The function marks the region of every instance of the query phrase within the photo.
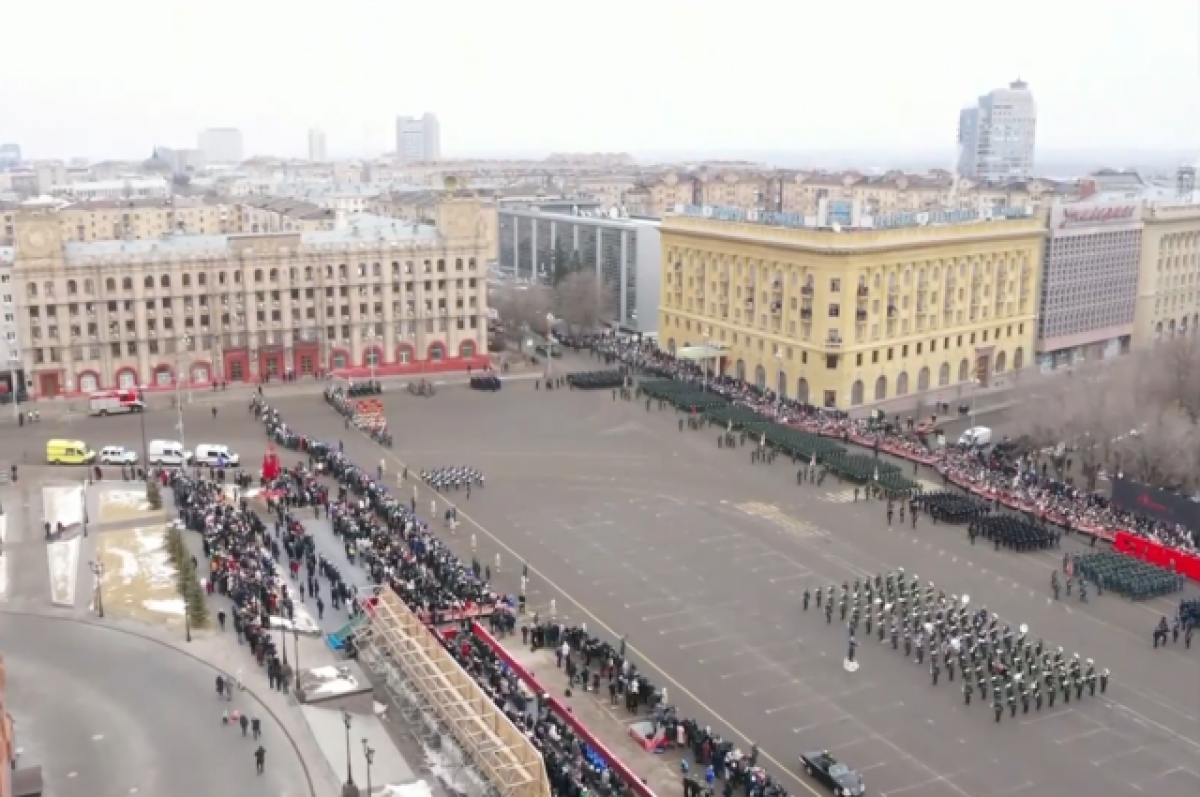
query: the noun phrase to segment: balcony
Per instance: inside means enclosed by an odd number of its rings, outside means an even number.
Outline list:
[[[868,315],[867,311],[863,310],[857,310],[856,313],[856,321],[861,323],[866,321]]]
[[[800,318],[805,321],[811,321],[813,310],[806,308],[800,310]]]
[[[857,297],[861,299],[865,299],[869,294],[869,290],[867,286],[858,286],[856,293]]]
[[[772,283],[772,291],[775,293],[781,293],[783,290],[783,284],[781,280],[774,280]]]
[[[840,349],[844,342],[838,337],[829,337],[824,342],[824,347],[832,349]]]
[[[771,303],[770,309],[771,315],[780,315],[782,311],[782,302],[776,301]]]
[[[802,286],[800,291],[802,296],[811,298],[814,294],[814,287],[805,285],[807,286]]]

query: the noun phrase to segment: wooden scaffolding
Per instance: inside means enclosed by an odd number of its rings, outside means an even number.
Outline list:
[[[507,718],[482,688],[454,659],[430,630],[389,586],[379,588],[368,625],[356,633],[356,643],[368,659],[383,659],[395,664],[449,731],[478,770],[501,797],[550,797],[551,792],[542,757],[526,736]]]

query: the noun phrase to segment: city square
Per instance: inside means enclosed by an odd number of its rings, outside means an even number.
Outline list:
[[[1085,604],[1050,600],[1049,575],[1060,566],[1058,551],[1019,555],[970,544],[961,526],[888,524],[882,501],[854,501],[849,485],[798,485],[791,463],[751,464],[749,448],[717,449],[715,432],[679,431],[677,413],[613,398],[609,392],[545,391],[515,379],[496,395],[447,386],[431,399],[391,391],[383,396],[396,447],[385,450],[345,424],[316,394],[267,399],[297,432],[344,445],[348,456],[392,484],[401,473],[449,467],[475,468],[486,476],[486,488],[436,496],[439,513],[451,501],[459,509],[459,529],[439,532],[464,559],[476,553],[505,592],[516,593],[522,566],[529,566],[529,610],[557,616],[614,640],[626,637],[632,657],[666,688],[682,712],[761,749],[775,775],[803,790],[796,757],[804,751],[827,748],[863,772],[871,789],[883,794],[994,795],[1076,787],[1119,793],[1191,794],[1196,789],[1195,660],[1178,648],[1150,651],[1150,629],[1174,608],[1167,600],[1138,603],[1100,596]],[[986,707],[965,706],[956,685],[930,686],[928,671],[868,637],[861,643],[858,672],[844,671],[845,624],[827,624],[815,609],[802,611],[802,593],[901,569],[1018,624],[1028,623],[1032,635],[1112,670],[1113,685],[1102,697],[994,724]],[[240,401],[198,394],[184,412],[186,444],[225,443],[236,449],[247,469],[256,469],[266,446],[262,431]],[[149,439],[174,438],[175,413],[152,412],[140,417],[53,421],[0,433],[5,444],[37,450],[38,435],[79,436],[94,447],[119,443],[139,451],[142,420]],[[338,546],[331,538],[317,543],[333,558]],[[417,508],[436,498],[422,484]]]

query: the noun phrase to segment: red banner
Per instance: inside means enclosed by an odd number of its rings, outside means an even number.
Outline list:
[[[1117,533],[1113,543],[1114,550],[1147,562],[1175,571],[1196,581],[1200,581],[1200,557],[1179,550],[1166,547],[1155,541],[1122,531]]]
[[[475,636],[492,650],[500,660],[504,662],[530,690],[539,695],[544,696],[551,711],[564,722],[589,746],[596,751],[611,769],[640,797],[655,797],[655,795],[636,773],[631,770],[622,762],[579,721],[565,704],[549,693],[525,667],[515,660],[491,634],[477,622],[472,622],[472,630]]]

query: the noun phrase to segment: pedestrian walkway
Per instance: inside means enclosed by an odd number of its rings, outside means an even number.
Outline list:
[[[503,647],[516,661],[527,669],[554,696],[560,699],[585,728],[615,756],[638,776],[659,797],[671,797],[682,794],[677,755],[655,756],[646,752],[630,737],[630,726],[646,717],[628,714],[622,707],[609,707],[607,698],[588,692],[572,691],[571,697],[567,697],[568,685],[565,672],[555,666],[555,655],[548,649],[532,652],[528,645],[522,645],[520,634],[513,634],[501,640]],[[548,606],[542,609],[541,616],[549,616]]]

